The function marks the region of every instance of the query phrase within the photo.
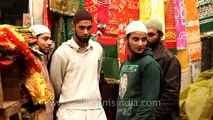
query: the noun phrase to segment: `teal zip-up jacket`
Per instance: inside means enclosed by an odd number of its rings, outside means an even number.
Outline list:
[[[135,57],[132,61],[127,59],[123,64],[120,71],[120,79],[119,94],[117,104],[117,111],[116,120],[153,120],[155,119],[154,112],[154,107],[160,104],[158,100],[157,102],[160,89],[160,81],[163,75],[162,69],[153,57],[153,54],[150,48],[147,47],[144,52],[144,53],[139,56]]]

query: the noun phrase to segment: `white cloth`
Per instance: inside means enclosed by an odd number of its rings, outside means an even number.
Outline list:
[[[91,40],[89,41],[88,46],[86,52],[82,52],[78,45],[76,43],[73,38],[72,39],[61,45],[54,53],[52,57],[51,65],[50,70],[50,74],[55,93],[56,98],[59,98],[59,103],[69,105],[69,109],[97,109],[102,108],[101,101],[101,99],[99,87],[99,81],[102,59],[102,48],[100,44]]]
[[[104,110],[102,108],[100,109],[83,110],[79,109],[76,110],[72,109],[67,109],[59,108],[57,112],[57,119],[60,120],[107,120]]]

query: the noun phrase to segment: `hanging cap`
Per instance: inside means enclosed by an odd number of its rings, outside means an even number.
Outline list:
[[[160,21],[156,19],[151,19],[153,20],[149,20],[143,23],[145,24],[147,28],[154,28],[162,32],[162,25]]]
[[[140,21],[132,21],[131,24],[130,22],[126,28],[126,35],[133,32],[142,32],[147,33],[147,29],[145,25]]]
[[[36,36],[43,33],[50,33],[51,35],[51,33],[48,27],[44,25],[33,25],[32,27],[31,25],[32,32],[34,36]]]

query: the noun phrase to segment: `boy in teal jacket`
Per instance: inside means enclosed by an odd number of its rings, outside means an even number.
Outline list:
[[[160,88],[160,81],[162,77],[162,70],[158,63],[154,60],[152,51],[150,48],[146,47],[147,43],[147,29],[143,23],[139,21],[133,21],[127,26],[126,30],[126,34],[128,46],[128,55],[127,59],[123,64],[121,68],[120,75],[121,79],[120,77],[119,95],[117,103],[117,113],[116,120],[155,120],[154,111],[154,107],[161,104],[157,101],[158,97]]]

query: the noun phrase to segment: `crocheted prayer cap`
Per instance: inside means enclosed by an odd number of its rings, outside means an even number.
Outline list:
[[[73,23],[75,24],[83,20],[88,20],[92,21],[92,15],[87,11],[83,9],[84,10],[81,10],[76,13],[75,14],[73,17]]]
[[[128,33],[137,32],[142,32],[147,33],[147,29],[145,25],[140,21],[132,21],[132,22],[128,24],[125,30],[126,30],[126,35],[130,34]]]
[[[147,28],[154,28],[162,32],[162,25],[160,21],[156,19],[150,19],[152,20],[145,21],[144,24],[145,24]]]
[[[48,27],[44,25],[36,24],[38,25],[35,25],[31,26],[32,32],[33,35],[36,36],[43,33],[50,33],[51,35],[51,33]]]

